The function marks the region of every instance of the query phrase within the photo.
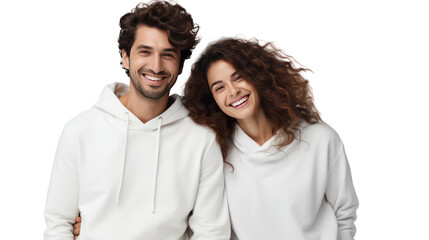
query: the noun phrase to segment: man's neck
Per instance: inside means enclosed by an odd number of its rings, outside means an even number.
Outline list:
[[[139,94],[131,89],[123,96],[119,98],[120,102],[131,112],[144,123],[149,121],[162,113],[166,110],[168,106],[169,98],[168,93],[164,96],[159,99],[151,99],[138,95]]]

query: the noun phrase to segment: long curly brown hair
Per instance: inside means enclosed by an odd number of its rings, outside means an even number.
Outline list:
[[[189,110],[190,116],[196,123],[210,127],[216,134],[216,138],[221,147],[224,161],[229,150],[235,127],[235,119],[230,117],[223,113],[214,100],[208,84],[207,73],[212,63],[220,60],[224,60],[232,64],[243,77],[256,88],[261,98],[261,105],[267,118],[273,123],[275,130],[282,129],[285,136],[284,141],[280,143],[279,147],[286,146],[299,137],[299,126],[302,121],[312,124],[322,120],[314,104],[310,86],[308,82],[301,74],[306,68],[294,66],[295,60],[270,43],[262,45],[256,39],[250,40],[235,38],[224,38],[209,45],[192,67],[191,73],[184,90],[184,104]]]
[[[167,33],[170,44],[181,51],[180,67],[182,67],[185,60],[190,58],[193,50],[200,40],[197,36],[199,30],[199,26],[193,22],[193,18],[183,7],[178,4],[172,4],[166,1],[153,1],[148,4],[144,3],[138,4],[132,11],[122,16],[120,20],[120,28],[121,28],[118,40],[119,53],[122,57],[122,50],[126,50],[125,51],[129,57],[130,51],[135,39],[135,33],[139,25],[146,25],[150,27],[154,27],[164,31]],[[130,72],[124,68],[128,77]]]

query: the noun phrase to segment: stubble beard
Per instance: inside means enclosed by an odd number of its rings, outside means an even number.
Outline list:
[[[162,89],[161,90],[161,86],[148,86],[152,89],[151,90],[147,90],[143,88],[138,80],[139,79],[135,77],[130,74],[130,79],[133,86],[136,90],[139,95],[143,97],[155,100],[162,98],[165,94],[169,93],[170,90],[176,79],[169,83]]]

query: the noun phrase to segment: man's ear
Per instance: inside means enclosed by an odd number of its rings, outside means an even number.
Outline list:
[[[180,63],[178,71],[178,74],[179,76],[182,72],[184,64],[184,61]]]
[[[121,53],[122,55],[122,64],[125,69],[129,70],[129,57],[125,50],[123,48]]]

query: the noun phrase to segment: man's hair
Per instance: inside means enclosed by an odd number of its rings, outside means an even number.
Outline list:
[[[166,1],[153,1],[148,4],[144,3],[139,4],[130,12],[121,17],[120,22],[120,28],[121,28],[118,40],[119,46],[119,52],[122,57],[122,50],[125,50],[128,56],[130,56],[130,51],[135,39],[135,34],[139,25],[144,25],[157,28],[167,33],[169,42],[173,47],[179,49],[181,53],[180,64],[179,66],[182,67],[185,60],[190,58],[192,51],[199,42],[201,40],[196,36],[199,30],[199,26],[193,22],[192,16],[181,6],[178,4],[172,4]],[[126,73],[129,77],[129,71],[126,69]]]
[[[295,139],[299,138],[299,126],[303,121],[312,124],[322,120],[313,102],[311,90],[307,80],[300,73],[309,69],[293,66],[294,59],[275,47],[271,42],[261,46],[257,40],[248,40],[236,38],[225,38],[213,43],[207,47],[197,61],[193,64],[190,77],[186,83],[184,91],[184,104],[189,110],[189,116],[197,123],[210,127],[216,134],[216,138],[221,147],[224,160],[230,147],[236,123],[235,119],[223,113],[215,101],[210,90],[207,77],[208,70],[212,64],[220,60],[226,61],[234,66],[240,75],[257,89],[261,100],[261,105],[268,119],[274,123],[274,128],[282,131],[284,137],[278,146],[281,147],[289,144]]]

